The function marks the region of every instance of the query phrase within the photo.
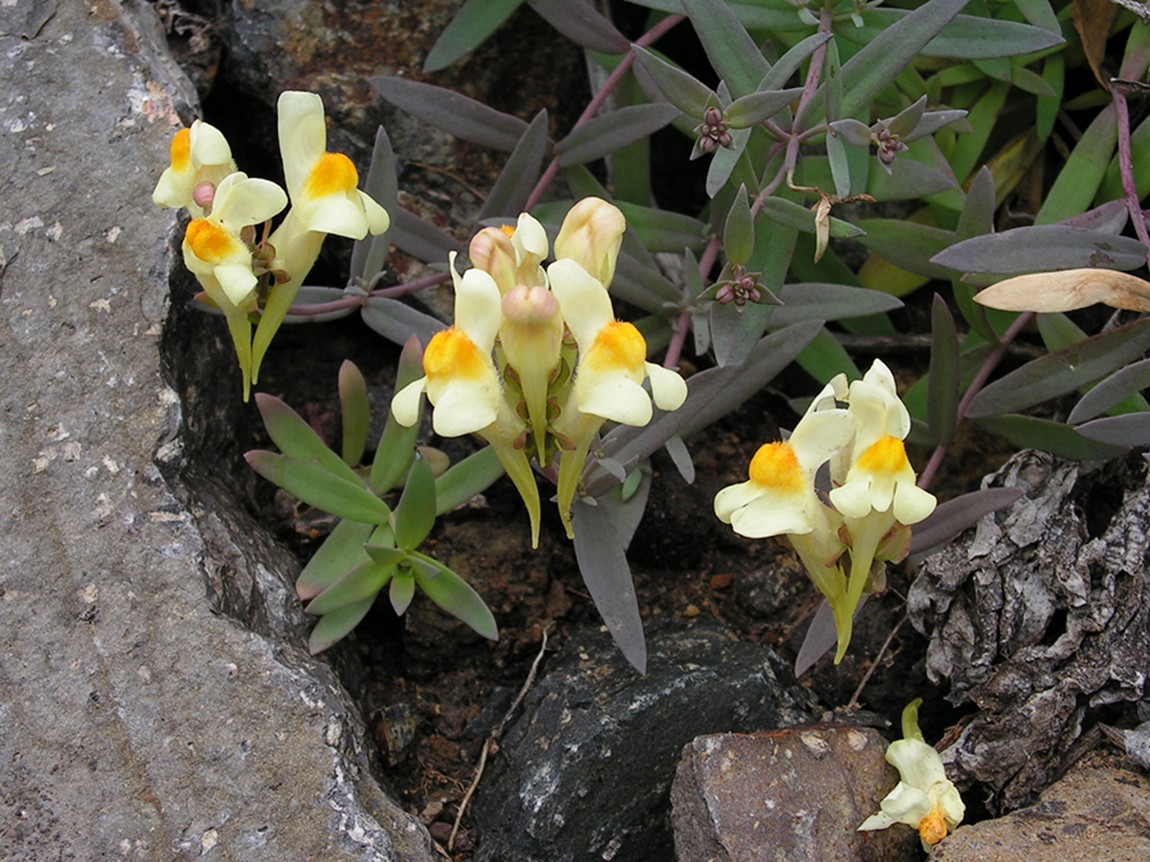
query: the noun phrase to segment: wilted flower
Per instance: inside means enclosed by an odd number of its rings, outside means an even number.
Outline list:
[[[860,831],[885,829],[899,822],[918,830],[924,849],[928,849],[948,835],[963,819],[965,807],[958,790],[946,776],[943,764],[937,751],[925,743],[917,723],[917,711],[922,699],[917,699],[905,708],[902,719],[904,739],[891,743],[884,756],[899,772],[901,781],[880,803],[880,812],[871,816],[858,827]]]

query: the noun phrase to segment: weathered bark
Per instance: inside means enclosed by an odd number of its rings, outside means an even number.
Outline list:
[[[908,597],[911,621],[930,638],[926,669],[933,680],[950,680],[950,700],[957,705],[972,704],[977,710],[955,743],[944,752],[959,782],[981,781],[998,791],[994,803],[1007,810],[1026,803],[1061,771],[1069,747],[1080,735],[1093,707],[1143,699],[1150,660],[1150,579],[1147,534],[1150,527],[1150,493],[1145,462],[1136,456],[1098,466],[1065,462],[1029,450],[1018,455],[982,484],[987,487],[1020,487],[1027,492],[1017,503],[981,520],[973,531],[925,561]]]

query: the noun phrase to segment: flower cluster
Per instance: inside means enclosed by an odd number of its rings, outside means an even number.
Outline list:
[[[626,225],[621,211],[604,200],[586,197],[569,210],[554,243],[555,260],[548,265],[549,241],[543,226],[529,214],[521,214],[514,229],[484,228],[470,241],[471,267],[460,275],[451,256],[455,293],[454,325],[432,337],[423,355],[424,377],[403,388],[393,399],[392,410],[399,423],[410,426],[417,420],[420,399],[425,391],[434,408],[432,420],[435,433],[449,437],[476,433],[491,445],[524,501],[531,518],[533,546],[538,543],[540,504],[531,461],[547,471],[557,456],[558,509],[571,536],[571,506],[591,444],[606,421],[641,427],[651,421],[654,406],[671,411],[686,400],[686,384],[677,373],[646,361],[646,342],[634,324],[616,320],[608,292]],[[642,384],[649,379],[650,395]]]
[[[867,818],[858,828],[862,831],[885,829],[896,823],[909,825],[918,831],[925,850],[941,841],[961,822],[965,813],[965,806],[956,787],[946,776],[944,766],[938,752],[924,741],[917,722],[917,711],[922,699],[916,699],[904,709],[902,720],[904,739],[891,743],[884,757],[900,774],[900,783],[880,802],[880,812]]]
[[[358,187],[358,172],[346,155],[326,151],[326,130],[322,100],[315,93],[287,91],[278,100],[278,134],[287,192],[274,183],[238,172],[227,140],[217,128],[198,120],[175,135],[170,148],[170,165],[162,174],[152,195],[156,205],[186,209],[192,218],[182,244],[185,263],[203,288],[207,303],[224,312],[243,376],[244,401],[248,397],[269,344],[319,253],[326,234],[358,239],[386,231],[390,220],[385,210]],[[257,228],[281,212],[290,200],[291,207],[271,235],[257,238]],[[258,322],[253,339],[251,318],[258,313]]]
[[[838,640],[835,662],[840,662],[850,641],[853,616],[868,585],[881,590],[885,562],[902,560],[909,545],[909,525],[922,521],[935,509],[936,501],[932,494],[916,486],[916,475],[907,458],[903,441],[910,430],[910,416],[897,394],[893,375],[878,359],[863,378],[848,384],[844,375],[837,376],[817,395],[787,441],[762,445],[751,461],[748,481],[722,489],[713,501],[716,515],[738,533],[751,538],[785,536],[793,546],[817,588],[825,596],[833,612]],[[824,464],[829,464],[830,485],[823,494],[816,486],[816,475]]]

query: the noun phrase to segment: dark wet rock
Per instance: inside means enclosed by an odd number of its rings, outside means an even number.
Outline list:
[[[1028,450],[1014,457],[983,485],[1022,488],[1027,494],[1013,505],[986,517],[949,547],[926,560],[908,595],[908,613],[915,626],[930,637],[926,668],[932,680],[950,680],[950,701],[978,708],[955,742],[941,753],[959,787],[978,781],[996,792],[992,804],[1005,811],[1027,803],[1058,774],[1072,746],[1098,707],[1125,702],[1132,705],[1145,697],[1150,654],[1150,494],[1145,462],[1137,455],[1100,465],[1063,462]]]
[[[668,793],[682,747],[700,734],[759,730],[808,723],[811,713],[798,694],[785,687],[774,674],[779,660],[769,648],[737,640],[715,623],[701,619],[692,624],[670,621],[648,626],[648,674],[642,677],[628,664],[605,632],[583,632],[572,638],[524,702],[522,715],[509,729],[475,799],[475,821],[480,829],[476,859],[560,862],[589,859],[623,862],[665,862],[672,857]]]
[[[1000,818],[962,827],[938,846],[930,858],[936,862],[1141,862],[1150,858],[1150,831],[1147,827],[1147,812],[1150,808],[1150,781],[1145,772],[1127,769],[1104,756],[1096,756],[1070,769],[1066,776],[1042,792],[1036,804]]]
[[[829,862],[911,862],[920,858],[918,833],[900,825],[881,831],[857,832],[857,826],[878,810],[880,801],[898,782],[898,773],[883,759],[887,743],[873,728],[821,725],[750,734],[721,734],[699,737],[685,747],[671,791],[676,859],[680,862],[765,862],[777,859]]]
[[[290,597],[291,562],[249,518],[226,480],[194,487],[185,482],[193,457],[225,458],[238,432],[219,430],[240,412],[199,414],[188,428],[189,407],[211,405],[210,391],[223,387],[234,400],[235,367],[221,341],[167,357],[204,365],[196,394],[183,402],[165,374],[161,341],[169,348],[190,337],[170,330],[187,322],[181,304],[170,299],[176,217],[151,205],[150,192],[167,159],[169,140],[195,95],[162,48],[151,4],[23,2],[1,8],[0,162],[6,166],[5,211],[0,220],[0,366],[5,369],[0,401],[0,523],[5,539],[0,576],[0,858],[8,860],[83,859],[376,860],[380,862],[431,862],[427,830],[389,798],[370,772],[361,718],[328,666],[306,655],[302,613]],[[36,9],[52,12],[28,30]]]

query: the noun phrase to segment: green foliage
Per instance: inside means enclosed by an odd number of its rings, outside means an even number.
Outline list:
[[[978,288],[1019,273],[1083,268],[1137,270],[1148,262],[1144,223],[1122,236],[1150,182],[1150,119],[1132,130],[1118,102],[1083,116],[1079,133],[1062,98],[1068,76],[1089,71],[1068,0],[1029,0],[1019,3],[913,0],[888,8],[842,0],[635,0],[650,12],[651,30],[629,40],[587,4],[537,1],[530,6],[602,67],[606,82],[572,129],[552,138],[545,112],[527,120],[427,83],[387,76],[370,80],[377,93],[405,112],[462,140],[509,155],[478,218],[508,223],[528,210],[554,232],[574,200],[591,195],[613,199],[629,223],[610,291],[638,311],[637,326],[671,368],[693,347],[701,370],[689,378],[687,403],[677,412],[657,412],[647,427],[605,427],[583,472],[574,510],[576,555],[589,591],[623,653],[639,668],[645,659],[641,622],[625,554],[633,528],[613,528],[608,511],[632,526],[641,517],[651,476],[645,461],[665,445],[685,476],[692,472],[685,444],[796,361],[820,386],[837,373],[858,374],[842,335],[898,337],[890,314],[927,285],[933,286],[930,369],[907,393],[918,438],[936,447],[920,482],[927,484],[967,417],[1019,446],[1039,446],[1070,457],[1103,458],[1146,443],[1146,329],[1140,322],[1089,334],[1052,319],[1042,327],[1044,355],[993,381],[996,368],[1028,326],[1029,316],[986,308],[974,299]],[[383,588],[400,613],[417,588],[488,637],[495,629],[463,582],[416,550],[439,513],[500,473],[499,462],[488,449],[430,483],[427,463],[413,460],[417,430],[389,422],[371,471],[353,470],[365,446],[361,385],[349,370],[339,385],[345,420],[343,456],[333,454],[285,405],[261,396],[259,406],[280,453],[251,453],[252,466],[297,496],[345,518],[303,572],[299,593],[320,616],[312,648],[323,648],[351,629]],[[400,344],[414,332],[424,344],[446,324],[401,299],[448,276],[381,288],[386,246],[377,238],[357,245],[343,313],[358,312],[371,329]],[[396,207],[396,159],[381,129],[368,185],[393,215],[386,241],[400,252],[438,266],[466,249],[436,226]],[[676,129],[679,158],[705,161],[705,197],[687,212],[658,208],[650,136]],[[428,55],[426,69],[444,69],[490,38],[522,2],[468,0]],[[1110,65],[1125,80],[1142,81],[1150,64],[1150,31],[1123,12],[1105,35],[1126,51]],[[915,535],[945,537],[1004,500],[987,496],[940,509]],[[696,76],[698,56],[677,57],[658,48],[664,33],[689,26],[698,40],[709,74]],[[1042,201],[1028,191],[1045,151],[1066,150],[1066,159]],[[309,302],[330,316],[334,294],[304,292],[288,320],[305,319]],[[1032,224],[995,230],[1007,200],[1032,215]],[[855,205],[906,202],[894,217],[872,215]],[[394,512],[383,495],[407,481]],[[1059,403],[1068,397],[1078,401],[1064,423]],[[420,375],[410,360],[398,388]],[[535,466],[543,477],[554,478],[547,458]]]
[[[247,461],[262,476],[308,504],[341,518],[301,573],[295,588],[308,613],[320,617],[308,643],[313,655],[341,640],[361,621],[385,587],[395,613],[403,615],[417,590],[487,639],[498,639],[495,620],[479,595],[461,577],[418,550],[432,532],[438,515],[485,489],[501,472],[492,471],[486,449],[434,476],[429,457],[420,456],[415,446],[418,427],[404,428],[389,415],[370,466],[361,466],[370,416],[366,382],[356,366],[346,361],[340,370],[339,389],[343,435],[341,454],[334,452],[305,421],[281,400],[260,393],[255,397],[268,434],[283,454],[260,450],[247,453]],[[421,352],[417,340],[406,344],[397,371],[398,388],[418,377]],[[394,508],[383,498],[395,488],[403,488]],[[439,489],[449,506],[440,508]]]

